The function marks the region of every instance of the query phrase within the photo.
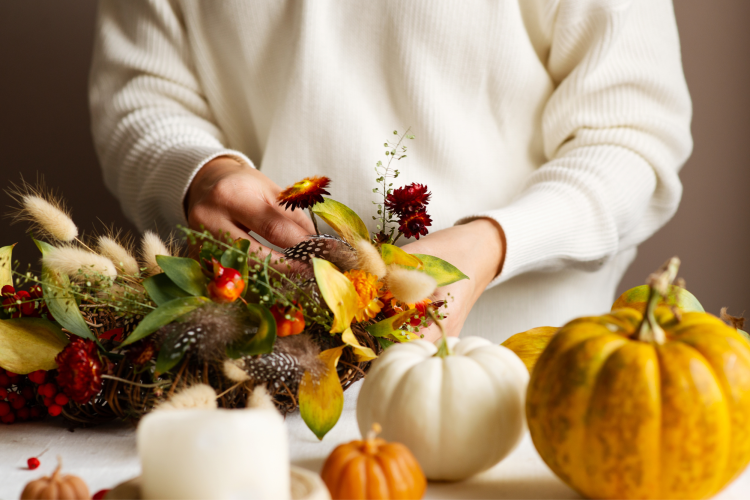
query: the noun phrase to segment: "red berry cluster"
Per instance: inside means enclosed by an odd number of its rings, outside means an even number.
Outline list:
[[[1,288],[0,294],[2,297],[2,307],[11,318],[30,317],[46,317],[51,320],[53,320],[45,303],[42,299],[43,293],[40,285],[32,286],[29,291],[20,290],[18,293],[12,285],[6,285]]]
[[[46,382],[50,378],[47,371],[41,370],[24,375],[20,375],[0,368],[0,423],[11,424],[17,420],[22,421],[41,418],[47,413],[53,416],[59,415],[62,411],[62,407],[69,403],[69,398],[63,394],[59,393],[57,385],[53,382]],[[47,409],[37,403],[39,399],[42,399]]]

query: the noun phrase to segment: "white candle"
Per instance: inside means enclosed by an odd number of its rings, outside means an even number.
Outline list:
[[[275,411],[264,409],[240,410],[195,410],[156,411],[143,418],[138,427],[137,442],[142,468],[142,494],[145,499],[252,499],[261,498],[290,499],[290,475],[287,434],[282,417]]]

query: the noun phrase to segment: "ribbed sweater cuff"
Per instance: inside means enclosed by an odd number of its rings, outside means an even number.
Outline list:
[[[616,234],[599,234],[591,228],[591,221],[581,215],[580,202],[576,201],[576,192],[561,184],[553,187],[549,186],[528,191],[513,203],[503,208],[470,215],[462,218],[455,224],[463,224],[479,218],[489,218],[498,222],[503,229],[506,241],[505,258],[501,272],[490,284],[489,288],[529,271],[552,270],[568,265],[594,270],[602,266],[606,259],[602,258],[612,247],[612,238],[617,238]]]
[[[177,224],[187,226],[187,220],[183,205],[184,199],[193,180],[201,168],[210,161],[221,156],[227,156],[250,168],[255,168],[249,158],[239,151],[228,149],[200,146],[186,148],[182,146],[179,151],[164,156],[157,175],[153,180],[152,189],[156,189],[162,192],[161,211],[162,216],[171,227],[158,229],[162,231],[172,231]]]

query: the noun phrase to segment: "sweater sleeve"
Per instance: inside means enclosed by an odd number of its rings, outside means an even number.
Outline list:
[[[229,156],[250,167],[251,161],[242,153],[225,148],[223,135],[214,120],[191,61],[190,49],[178,8],[168,0],[147,0],[131,2],[116,0],[102,0],[99,5],[95,45],[90,80],[90,103],[94,141],[103,171],[105,183],[120,201],[125,213],[139,229],[154,228],[167,233],[177,224],[186,224],[183,199],[194,176],[205,163],[219,156]]]
[[[458,224],[483,216],[496,220],[504,229],[507,245],[503,269],[490,287],[528,271],[556,270],[566,266],[595,271],[618,253],[641,243],[668,221],[676,211],[682,192],[678,171],[691,152],[692,142],[690,132],[691,104],[682,69],[678,35],[672,5],[669,0],[561,0],[546,10],[540,8],[538,20],[549,39],[546,66],[556,87],[541,116],[544,151],[547,161],[529,179],[520,194],[507,206],[462,218]]]

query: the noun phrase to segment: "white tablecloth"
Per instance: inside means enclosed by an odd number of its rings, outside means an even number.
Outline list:
[[[101,489],[108,488],[140,474],[140,466],[137,455],[134,428],[126,424],[112,424],[70,432],[66,423],[57,420],[0,426],[0,500],[11,500],[19,498],[24,485],[31,480],[51,473],[56,464],[56,454],[63,457],[65,471],[83,477],[93,493]],[[459,498],[464,499],[497,498],[529,499],[580,498],[577,494],[554,476],[537,454],[527,433],[518,448],[497,466],[466,481],[455,483],[430,483],[426,498]],[[297,414],[287,417],[293,464],[318,472],[322,466],[324,459],[337,445],[360,437],[356,423],[356,398],[359,388],[357,384],[347,392],[344,411],[338,424],[321,442],[310,432]],[[750,499],[750,468],[716,497],[720,499]],[[41,467],[32,471],[27,469],[26,460],[46,450],[41,459]]]

